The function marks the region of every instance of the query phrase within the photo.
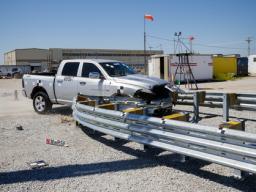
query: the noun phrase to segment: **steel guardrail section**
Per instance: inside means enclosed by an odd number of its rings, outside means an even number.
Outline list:
[[[225,157],[218,156],[210,154],[205,155],[205,153],[198,151],[195,152],[195,150],[183,148],[178,146],[173,145],[169,143],[165,143],[156,141],[154,141],[137,136],[126,134],[121,133],[117,131],[109,130],[105,128],[97,126],[94,125],[86,122],[80,121],[82,120],[77,119],[81,124],[97,131],[123,139],[125,139],[129,141],[133,141],[139,143],[150,145],[156,147],[166,150],[174,152],[196,158],[219,164],[230,167],[246,171],[253,173],[256,173],[255,170],[256,166],[249,163],[246,163],[239,161],[225,158]]]
[[[237,99],[239,103],[246,104],[251,104],[256,105],[256,97],[254,98],[248,98],[242,97],[238,97]]]
[[[254,111],[256,110],[256,94],[254,93],[238,93],[236,94],[237,98],[237,102],[239,102],[235,105],[231,105],[230,108],[237,109],[245,110]],[[206,92],[205,102],[202,104],[199,105],[209,107],[219,108],[223,107],[223,93]],[[189,92],[190,93],[183,93],[178,95],[178,99],[177,104],[189,105],[193,105],[193,93]]]
[[[154,129],[143,126],[134,125],[130,125],[132,126],[129,126],[129,130],[135,131],[141,133],[146,133],[152,135],[154,135],[160,138],[175,140],[188,143],[192,145],[193,144],[206,148],[219,149],[220,151],[224,151],[232,153],[234,153],[245,156],[250,156],[254,158],[256,158],[256,151],[255,149],[243,147],[226,143],[215,141],[210,140],[205,138],[204,139],[189,135],[179,134],[165,131],[165,130]]]
[[[199,139],[198,141],[194,139],[192,141],[191,136],[183,138],[177,134],[171,134],[170,132],[162,131],[158,129],[153,129],[151,125],[151,127],[142,127],[135,124],[129,126],[122,124],[125,126],[120,127],[114,122],[108,121],[104,121],[104,117],[92,118],[92,116],[88,116],[77,110],[74,110],[74,116],[76,120],[80,122],[80,123],[96,130],[95,127],[99,126],[99,122],[105,127],[106,124],[114,127],[122,129],[129,129],[129,131],[144,134],[139,136],[137,135],[126,135],[129,133],[119,133],[122,134],[127,134],[121,138],[136,141],[142,143],[151,145],[165,149],[166,144],[173,147],[167,147],[166,149],[172,151],[180,153],[184,152],[185,155],[192,156],[202,159],[206,160],[217,163],[247,171],[255,173],[256,172],[255,157],[255,150],[249,148],[243,147],[238,147],[228,144],[223,147],[223,140],[219,145],[218,142],[212,141],[205,146],[205,140]],[[175,141],[179,140],[182,143],[178,145],[184,144],[184,146],[174,146],[175,142],[171,144],[160,140],[159,139]],[[217,151],[218,155],[214,154],[209,154],[211,149],[206,148],[209,147],[215,147],[222,150]],[[150,117],[149,118],[145,117],[139,119],[145,119],[149,120],[148,124],[152,124],[150,122],[151,119],[155,124],[156,123],[162,122]],[[116,132],[120,132],[120,130],[108,130],[108,132],[105,131],[104,133],[109,134],[115,136],[119,137],[121,135],[115,134],[113,135],[113,131]],[[86,120],[90,120],[91,124],[78,117],[80,116],[87,116]],[[185,146],[190,142],[190,146],[195,149],[188,149]],[[175,151],[174,147],[183,149],[183,151]],[[209,156],[214,156],[216,159],[208,159]],[[97,128],[98,131],[102,132],[102,128]],[[192,153],[187,153],[189,150],[195,151]],[[199,153],[204,153],[204,155],[200,157]],[[124,118],[129,118],[130,113]],[[231,130],[230,134],[235,131]],[[136,139],[132,139],[132,137],[136,137]],[[97,125],[93,125],[92,121],[93,122]],[[158,145],[153,144],[158,142]],[[227,154],[227,151],[232,153]],[[222,156],[228,155],[226,157],[222,157]],[[101,121],[98,119],[103,118]],[[247,137],[247,134],[243,135]],[[244,149],[247,152],[243,152]],[[145,134],[147,138],[145,138]],[[205,151],[203,152],[199,150]],[[240,153],[242,156],[240,157]],[[248,139],[251,140],[251,138]]]
[[[217,163],[231,167],[255,173],[256,169],[256,166],[247,162],[242,162],[234,159],[230,159],[226,157],[222,157],[218,155],[213,154],[209,154],[205,152],[198,151],[199,148],[188,149],[188,148],[177,146],[172,143],[165,143],[161,141],[153,140],[153,138],[146,138],[142,136],[137,135],[133,135],[125,133],[120,133],[120,131],[107,129],[106,130],[104,123],[102,128],[98,125],[94,125],[90,123],[81,120],[81,119],[77,118],[77,114],[73,116],[82,124],[103,133],[111,135],[117,137],[145,144],[147,144],[164,149],[190,156]],[[175,149],[181,149],[176,151]]]
[[[187,122],[178,121],[172,120],[164,120],[160,118],[154,117],[150,117],[142,115],[129,114],[126,116],[126,120],[130,120],[139,121],[146,123],[149,123],[157,125],[161,127],[168,127],[178,129],[183,129],[192,131],[196,131],[204,133],[213,134],[217,135],[221,134],[222,137],[229,137],[244,140],[242,139],[250,140],[250,142],[252,142],[256,143],[256,135],[254,134],[244,132],[235,130],[228,129],[224,129],[224,132],[219,129],[214,127],[204,125],[200,125]]]
[[[163,126],[163,122],[162,119],[158,118],[144,116],[138,115],[128,114],[130,115],[126,116],[126,120],[140,120],[141,122],[148,123],[151,119],[151,123],[153,124],[157,124],[159,126]],[[240,134],[248,136],[246,138],[247,140],[249,136],[250,138],[250,134],[243,132],[232,130],[226,130],[225,136],[227,136],[227,133],[230,132],[238,132],[238,135],[236,136],[240,137],[242,135]],[[101,114],[106,116],[112,116],[109,114],[113,114],[114,111],[103,109],[99,109],[100,112],[101,110]],[[187,126],[187,125],[191,125],[190,123],[175,121],[175,125],[179,124],[181,129]],[[204,127],[196,131],[201,131],[205,132],[207,130],[211,130],[212,132],[212,127],[209,127],[200,125],[199,127]],[[124,113],[120,112],[117,112],[115,117],[124,117]],[[199,125],[193,124],[192,123],[193,129],[189,129],[195,131],[196,127]],[[165,120],[165,122],[169,122],[169,121],[173,122],[173,120]],[[210,133],[216,133],[220,130],[216,129],[216,131]],[[252,141],[255,142],[255,137],[252,137]],[[93,107],[89,107],[89,109],[93,111]],[[87,106],[83,106],[81,107],[88,108]],[[120,121],[124,121],[124,118],[122,118],[122,120]],[[173,124],[170,125],[173,126]],[[97,111],[96,109],[95,112]]]
[[[243,141],[246,140],[256,145],[256,137],[251,136],[251,134],[249,133],[234,130],[226,129],[220,130],[217,128],[207,126],[203,125],[193,124],[186,122],[177,121],[171,120],[164,120],[160,118],[144,116],[143,115],[127,114],[117,111],[102,109],[100,109],[93,107],[80,104],[75,104],[78,109],[83,109],[82,111],[88,113],[86,114],[91,114],[96,115],[99,117],[103,117],[109,119],[121,122],[127,121],[131,123],[135,122],[138,123],[146,125],[151,124],[151,126],[154,125],[160,128],[171,129],[169,130],[174,129],[179,132],[180,131],[190,131],[189,135],[190,134],[195,134],[202,137],[202,133],[205,136],[214,136],[219,138],[215,140],[223,140],[234,139],[239,140],[240,145],[244,145],[247,144]],[[192,132],[197,132],[195,133],[190,133]],[[221,138],[218,137],[221,135]],[[88,109],[87,111],[85,110]]]

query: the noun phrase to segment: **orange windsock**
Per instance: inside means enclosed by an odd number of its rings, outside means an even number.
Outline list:
[[[146,14],[144,15],[144,19],[151,21],[155,20],[154,19],[152,15]]]

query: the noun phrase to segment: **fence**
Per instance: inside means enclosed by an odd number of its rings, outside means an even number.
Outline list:
[[[13,90],[1,89],[0,90],[0,97],[9,97],[9,98],[11,97],[15,100],[19,100],[19,97],[20,99],[23,95],[22,94],[22,90],[20,89],[16,90],[18,89]]]

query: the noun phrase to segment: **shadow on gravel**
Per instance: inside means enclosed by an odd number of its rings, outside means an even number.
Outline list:
[[[47,114],[53,114],[68,115],[72,115],[72,111],[71,107],[67,106],[56,106],[52,108],[52,110]]]
[[[103,133],[96,132],[95,134],[91,134],[90,129],[81,128],[83,132],[93,139],[115,149],[143,160],[149,159],[155,162],[156,166],[165,166],[173,168],[196,176],[201,178],[210,180],[217,183],[233,188],[243,191],[249,191],[256,192],[256,187],[255,183],[256,179],[256,175],[252,175],[248,176],[245,180],[238,180],[233,177],[229,177],[221,175],[215,173],[200,169],[205,166],[211,164],[211,163],[201,160],[191,158],[185,163],[180,163],[179,160],[180,156],[177,154],[162,155],[158,156],[153,156],[160,154],[163,150],[155,148],[152,150],[146,151],[138,150],[122,145],[128,142],[124,140],[115,141],[102,137]]]
[[[7,172],[0,172],[0,185],[7,184],[11,184],[15,183],[37,181],[44,181],[60,179],[73,177],[88,176],[98,174],[102,174],[112,172],[116,172],[132,170],[141,169],[159,166],[165,166],[170,167],[201,178],[210,180],[214,182],[222,184],[229,187],[244,191],[256,191],[256,187],[255,183],[256,177],[252,176],[248,177],[245,181],[236,180],[231,177],[228,177],[220,175],[200,169],[201,168],[209,164],[208,162],[192,159],[185,163],[178,163],[179,156],[175,154],[168,154],[158,155],[163,151],[159,150],[150,150],[150,152],[140,150],[136,150],[131,148],[123,145],[127,142],[120,140],[115,141],[107,139],[103,137],[99,134],[90,134],[83,129],[86,134],[92,138],[102,143],[115,149],[136,157],[135,159],[127,160],[121,160],[109,162],[102,162],[86,164],[80,164],[68,165],[56,167],[47,167],[42,169],[32,170],[23,170]]]

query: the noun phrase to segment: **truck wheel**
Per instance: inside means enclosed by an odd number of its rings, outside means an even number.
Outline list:
[[[40,114],[44,114],[48,112],[52,108],[52,104],[50,100],[49,99],[48,95],[44,92],[39,92],[35,94],[33,98],[33,106],[35,111]]]

